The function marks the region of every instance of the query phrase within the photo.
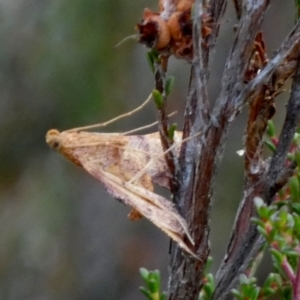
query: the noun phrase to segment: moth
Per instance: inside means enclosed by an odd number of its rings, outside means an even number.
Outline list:
[[[157,184],[170,190],[170,183],[171,175],[165,161],[162,147],[160,137],[158,132],[144,135],[128,135],[120,133],[100,133],[83,131],[81,128],[60,132],[55,129],[49,130],[46,135],[46,141],[49,146],[63,155],[68,159],[85,170],[103,184],[108,192],[115,198],[133,208],[128,217],[132,220],[138,220],[144,216],[164,232],[189,254],[198,259],[197,255],[192,251],[194,242],[189,232],[185,219],[181,216],[172,202],[154,192],[153,184]],[[180,147],[182,136],[182,132],[174,132],[174,150],[175,154],[179,155]]]

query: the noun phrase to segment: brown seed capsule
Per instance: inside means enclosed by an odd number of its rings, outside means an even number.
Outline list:
[[[195,0],[178,0],[177,3],[176,7],[176,11],[181,12],[183,12],[187,10],[191,9],[192,5],[193,7],[194,1]]]
[[[167,22],[171,36],[174,40],[179,40],[182,36],[181,30],[179,22],[179,18],[181,14],[181,12],[174,12],[170,17]]]
[[[148,9],[145,9],[143,19],[141,23],[137,24],[137,27],[139,31],[140,35],[139,41],[144,44],[148,47],[159,50],[165,47],[169,44],[171,38],[169,29],[167,23],[163,20],[161,18],[159,14],[155,13]]]

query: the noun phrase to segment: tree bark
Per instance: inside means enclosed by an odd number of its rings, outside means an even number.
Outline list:
[[[201,288],[204,269],[210,250],[208,241],[209,237],[209,215],[214,183],[218,165],[221,159],[229,127],[235,118],[241,111],[245,103],[259,96],[266,84],[281,79],[285,81],[295,71],[295,61],[298,57],[300,34],[300,24],[298,23],[279,49],[276,54],[257,74],[251,81],[245,83],[245,74],[249,65],[255,39],[269,5],[269,0],[245,0],[241,9],[241,1],[235,1],[239,20],[236,29],[234,41],[226,62],[222,78],[222,88],[213,108],[209,108],[209,100],[207,90],[207,83],[209,79],[209,69],[216,40],[218,36],[219,26],[213,26],[211,35],[205,41],[201,36],[201,17],[205,12],[212,17],[212,23],[217,25],[225,10],[226,1],[211,1],[210,7],[204,7],[201,0],[197,0],[194,7],[194,24],[193,28],[194,58],[192,63],[190,84],[185,113],[183,138],[193,137],[182,145],[178,171],[176,175],[177,187],[174,194],[174,201],[182,214],[188,222],[190,231],[195,242],[194,249],[201,259],[198,261],[183,253],[179,247],[173,243],[171,249],[169,288],[169,299],[197,299]],[[293,121],[285,121],[292,123],[284,126],[283,134],[289,137],[282,147],[280,146],[274,155],[269,167],[261,167],[259,174],[255,179],[251,179],[247,174],[244,195],[239,208],[227,252],[217,274],[217,284],[213,300],[229,298],[230,289],[234,287],[238,275],[245,270],[249,262],[259,251],[263,242],[257,233],[255,226],[251,224],[250,220],[253,215],[253,197],[260,196],[269,203],[277,191],[281,188],[293,171],[293,166],[283,172],[277,172],[278,168],[282,168],[291,140],[291,136],[295,131],[295,123],[299,116],[294,112]],[[294,111],[299,108],[292,94],[290,104]],[[298,84],[295,83],[295,93],[298,93]],[[255,145],[259,151],[260,145]],[[274,167],[279,161],[279,167]],[[200,132],[200,136],[194,136]]]

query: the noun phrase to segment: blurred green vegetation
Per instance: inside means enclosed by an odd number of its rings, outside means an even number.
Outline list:
[[[10,300],[31,299],[89,299],[140,299],[138,288],[141,283],[138,272],[139,267],[144,266],[150,269],[160,269],[165,289],[167,276],[168,239],[146,220],[135,223],[129,222],[126,217],[128,210],[111,198],[99,183],[49,149],[45,143],[45,132],[54,127],[61,130],[107,120],[140,104],[148,95],[153,87],[153,78],[145,57],[145,49],[134,42],[127,42],[117,48],[113,47],[125,37],[135,33],[134,26],[141,18],[144,7],[156,8],[156,1],[104,0],[49,0],[41,1],[1,0],[0,5],[0,163],[0,298]],[[217,263],[221,258],[242,186],[241,166],[243,161],[234,154],[242,146],[243,122],[242,117],[233,128],[229,140],[223,168],[218,180],[212,224],[212,250]],[[210,93],[213,100],[218,90],[225,58],[232,39],[232,27],[236,21],[230,8],[226,16],[213,66]],[[277,0],[266,28],[268,43],[277,46],[293,24],[292,8]],[[187,88],[189,66],[182,61],[171,60],[170,75],[175,75],[175,89],[170,98],[170,111],[179,110],[177,122],[180,124]],[[106,130],[122,131],[152,122],[155,118],[154,104],[128,120],[112,126]],[[279,29],[274,33],[275,24]],[[280,15],[273,17],[279,11]]]

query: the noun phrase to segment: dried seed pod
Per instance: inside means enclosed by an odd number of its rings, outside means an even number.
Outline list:
[[[191,11],[187,10],[183,12],[176,12],[169,18],[168,22],[169,28],[172,38],[171,52],[178,58],[182,58],[188,61],[192,60],[193,53],[192,36],[192,30]]]
[[[187,10],[190,10],[192,7],[194,3],[194,0],[178,0],[177,3],[176,7],[176,11],[183,12]]]
[[[180,40],[182,37],[181,27],[179,23],[179,19],[181,14],[183,13],[179,12],[174,12],[170,17],[167,22],[169,29],[171,37],[175,40]]]
[[[147,9],[144,10],[143,20],[139,23],[137,25],[138,30],[140,35],[139,42],[146,45],[148,47],[158,50],[163,48],[167,46],[170,42],[171,37],[169,29],[167,23],[161,18],[159,14]]]

